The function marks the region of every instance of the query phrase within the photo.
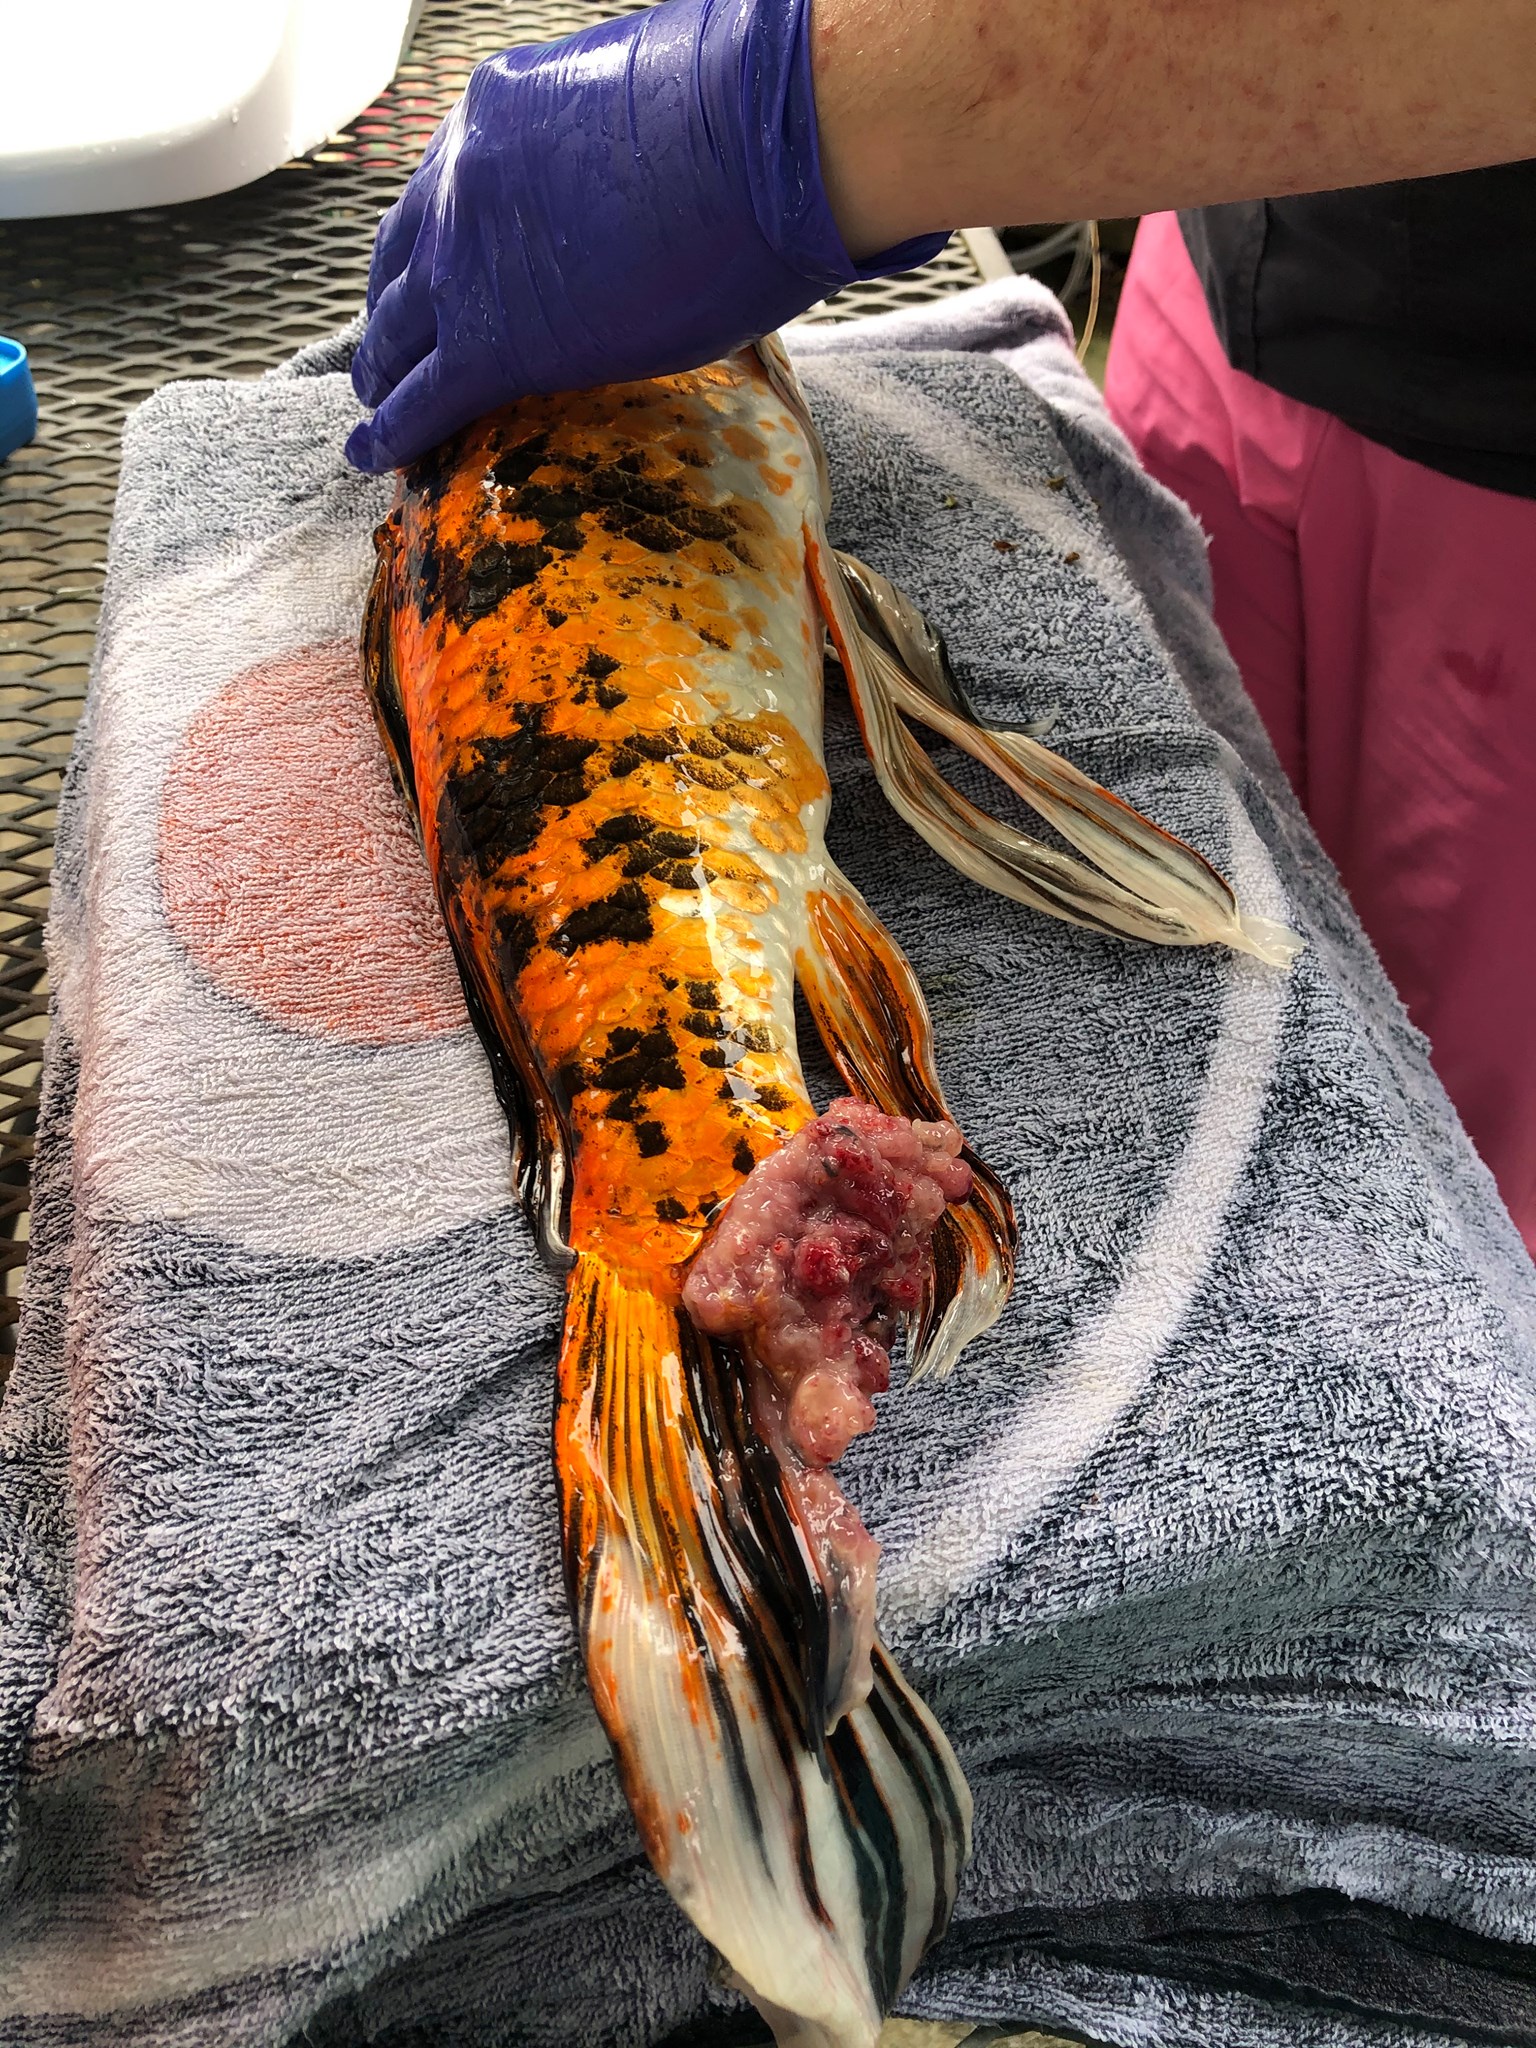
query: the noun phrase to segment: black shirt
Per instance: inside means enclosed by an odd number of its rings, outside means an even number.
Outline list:
[[[1293,398],[1330,412],[1362,434],[1438,471],[1505,492],[1536,498],[1536,165],[1536,161],[1445,177],[1181,213],[1183,236],[1199,273],[1218,333],[1232,365]]]

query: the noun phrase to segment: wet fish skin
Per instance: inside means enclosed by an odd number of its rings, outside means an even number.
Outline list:
[[[946,1923],[968,1847],[969,1795],[942,1734],[877,1644],[855,1711],[840,1714],[849,1640],[835,1564],[802,1519],[787,1470],[751,1427],[743,1360],[697,1333],[681,1306],[682,1278],[712,1221],[755,1164],[813,1116],[794,1045],[796,975],[819,1012],[851,995],[821,935],[848,922],[887,959],[901,1015],[828,1025],[830,1038],[874,1032],[861,1053],[862,1091],[884,1084],[896,1114],[943,1116],[920,993],[893,944],[826,857],[822,838],[830,797],[820,749],[823,617],[806,569],[820,493],[819,453],[756,353],[684,377],[523,404],[491,417],[406,474],[380,546],[363,647],[382,731],[413,808],[473,1013],[514,1128],[519,1179],[547,1256],[570,1272],[555,1435],[569,1587],[593,1693],[653,1864],[789,2045],[866,2048],[923,1950]],[[992,1182],[991,1211],[947,1246],[937,1318],[986,1271],[999,1304],[1011,1264],[1011,1211]]]

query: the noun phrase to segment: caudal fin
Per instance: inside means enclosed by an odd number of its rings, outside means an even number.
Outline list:
[[[752,1426],[741,1362],[697,1333],[681,1310],[639,1279],[583,1255],[571,1277],[556,1426],[567,1576],[593,1696],[617,1755],[627,1795],[657,1873],[773,2027],[781,2048],[874,2048],[882,2019],[926,1948],[946,1926],[969,1845],[970,1794],[942,1733],[877,1643],[870,1698],[827,1732],[829,1590],[781,1463]]]

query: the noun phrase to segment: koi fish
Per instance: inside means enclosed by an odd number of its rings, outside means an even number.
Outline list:
[[[897,1321],[905,1321],[912,1370],[942,1372],[1002,1308],[1011,1281],[1016,1227],[1006,1193],[948,1119],[921,989],[894,940],[828,857],[821,717],[824,635],[830,631],[879,780],[902,818],[977,881],[1060,916],[1130,936],[1286,955],[1286,936],[1244,918],[1208,864],[1022,732],[988,730],[973,716],[922,617],[887,581],[828,546],[821,448],[787,361],[773,340],[691,374],[523,402],[491,415],[404,473],[379,549],[363,634],[365,670],[392,769],[415,817],[472,1015],[512,1129],[517,1184],[546,1260],[569,1276],[554,1433],[568,1590],[592,1691],[651,1863],[787,2048],[873,2048],[883,2016],[948,1920],[969,1847],[970,1794],[945,1737],[876,1637],[872,1541],[830,1471],[848,1436],[869,1424]],[[958,742],[1037,808],[1083,861],[990,817],[949,785],[909,729],[913,719]],[[796,985],[853,1098],[818,1119],[796,1056]]]

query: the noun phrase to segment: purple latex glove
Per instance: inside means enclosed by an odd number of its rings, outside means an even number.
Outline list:
[[[809,43],[810,0],[666,0],[666,4],[594,27],[557,44],[509,50],[479,65],[378,234],[368,289],[369,322],[353,366],[353,387],[375,416],[352,433],[345,452],[356,467],[376,473],[412,460],[487,411],[527,393],[574,389],[697,367],[779,326],[839,286],[926,262],[947,237],[929,235],[855,266],[842,244],[820,177]]]

